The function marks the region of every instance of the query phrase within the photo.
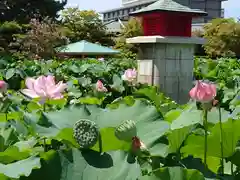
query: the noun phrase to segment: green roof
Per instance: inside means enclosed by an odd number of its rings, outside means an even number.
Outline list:
[[[152,4],[151,4],[148,6],[139,10],[135,11],[129,14],[138,14],[146,12],[159,11],[166,11],[181,12],[190,13],[201,14],[206,15],[207,13],[203,11],[196,9],[192,9],[188,7],[178,3],[172,0],[159,0]]]
[[[103,46],[96,44],[88,42],[84,40],[78,42],[70,44],[67,45],[62,47],[56,48],[56,50],[58,53],[75,54],[93,55],[100,55],[115,54],[119,53],[119,51]]]

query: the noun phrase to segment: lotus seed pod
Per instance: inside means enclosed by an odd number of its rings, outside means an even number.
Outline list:
[[[80,119],[80,120],[76,122],[73,128],[73,136],[74,138],[77,142],[82,148],[90,148],[94,146],[98,140],[99,135],[100,133],[98,128],[95,122],[92,121],[87,119]]]
[[[131,120],[125,120],[123,123],[118,126],[115,130],[115,135],[119,140],[128,141],[132,141],[132,138],[137,135],[137,130],[135,122]]]

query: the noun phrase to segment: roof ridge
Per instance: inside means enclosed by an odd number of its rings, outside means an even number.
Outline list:
[[[137,14],[145,12],[158,11],[164,11],[181,12],[190,13],[203,14],[207,14],[207,13],[199,9],[193,9],[189,7],[177,2],[173,0],[159,0],[151,4],[146,7],[139,10],[135,11],[129,14]]]

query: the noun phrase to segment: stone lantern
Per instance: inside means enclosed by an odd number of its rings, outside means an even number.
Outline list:
[[[160,0],[142,9],[131,13],[130,15],[141,19],[143,28],[144,36],[135,37],[127,39],[127,43],[140,44],[140,51],[138,55],[138,82],[159,86],[162,92],[163,92],[177,102],[181,104],[189,101],[189,97],[188,92],[192,87],[194,60],[194,44],[204,44],[204,39],[201,38],[191,37],[192,18],[200,16],[207,15],[207,13],[199,10],[189,8],[171,0]]]

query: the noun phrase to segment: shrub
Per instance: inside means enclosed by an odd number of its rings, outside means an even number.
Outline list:
[[[240,23],[235,21],[236,20],[229,18],[231,19],[216,19],[212,20],[209,24],[205,25],[204,30],[204,36],[207,40],[207,42],[204,46],[204,48],[207,54],[211,57],[229,57],[239,56],[240,54]]]

